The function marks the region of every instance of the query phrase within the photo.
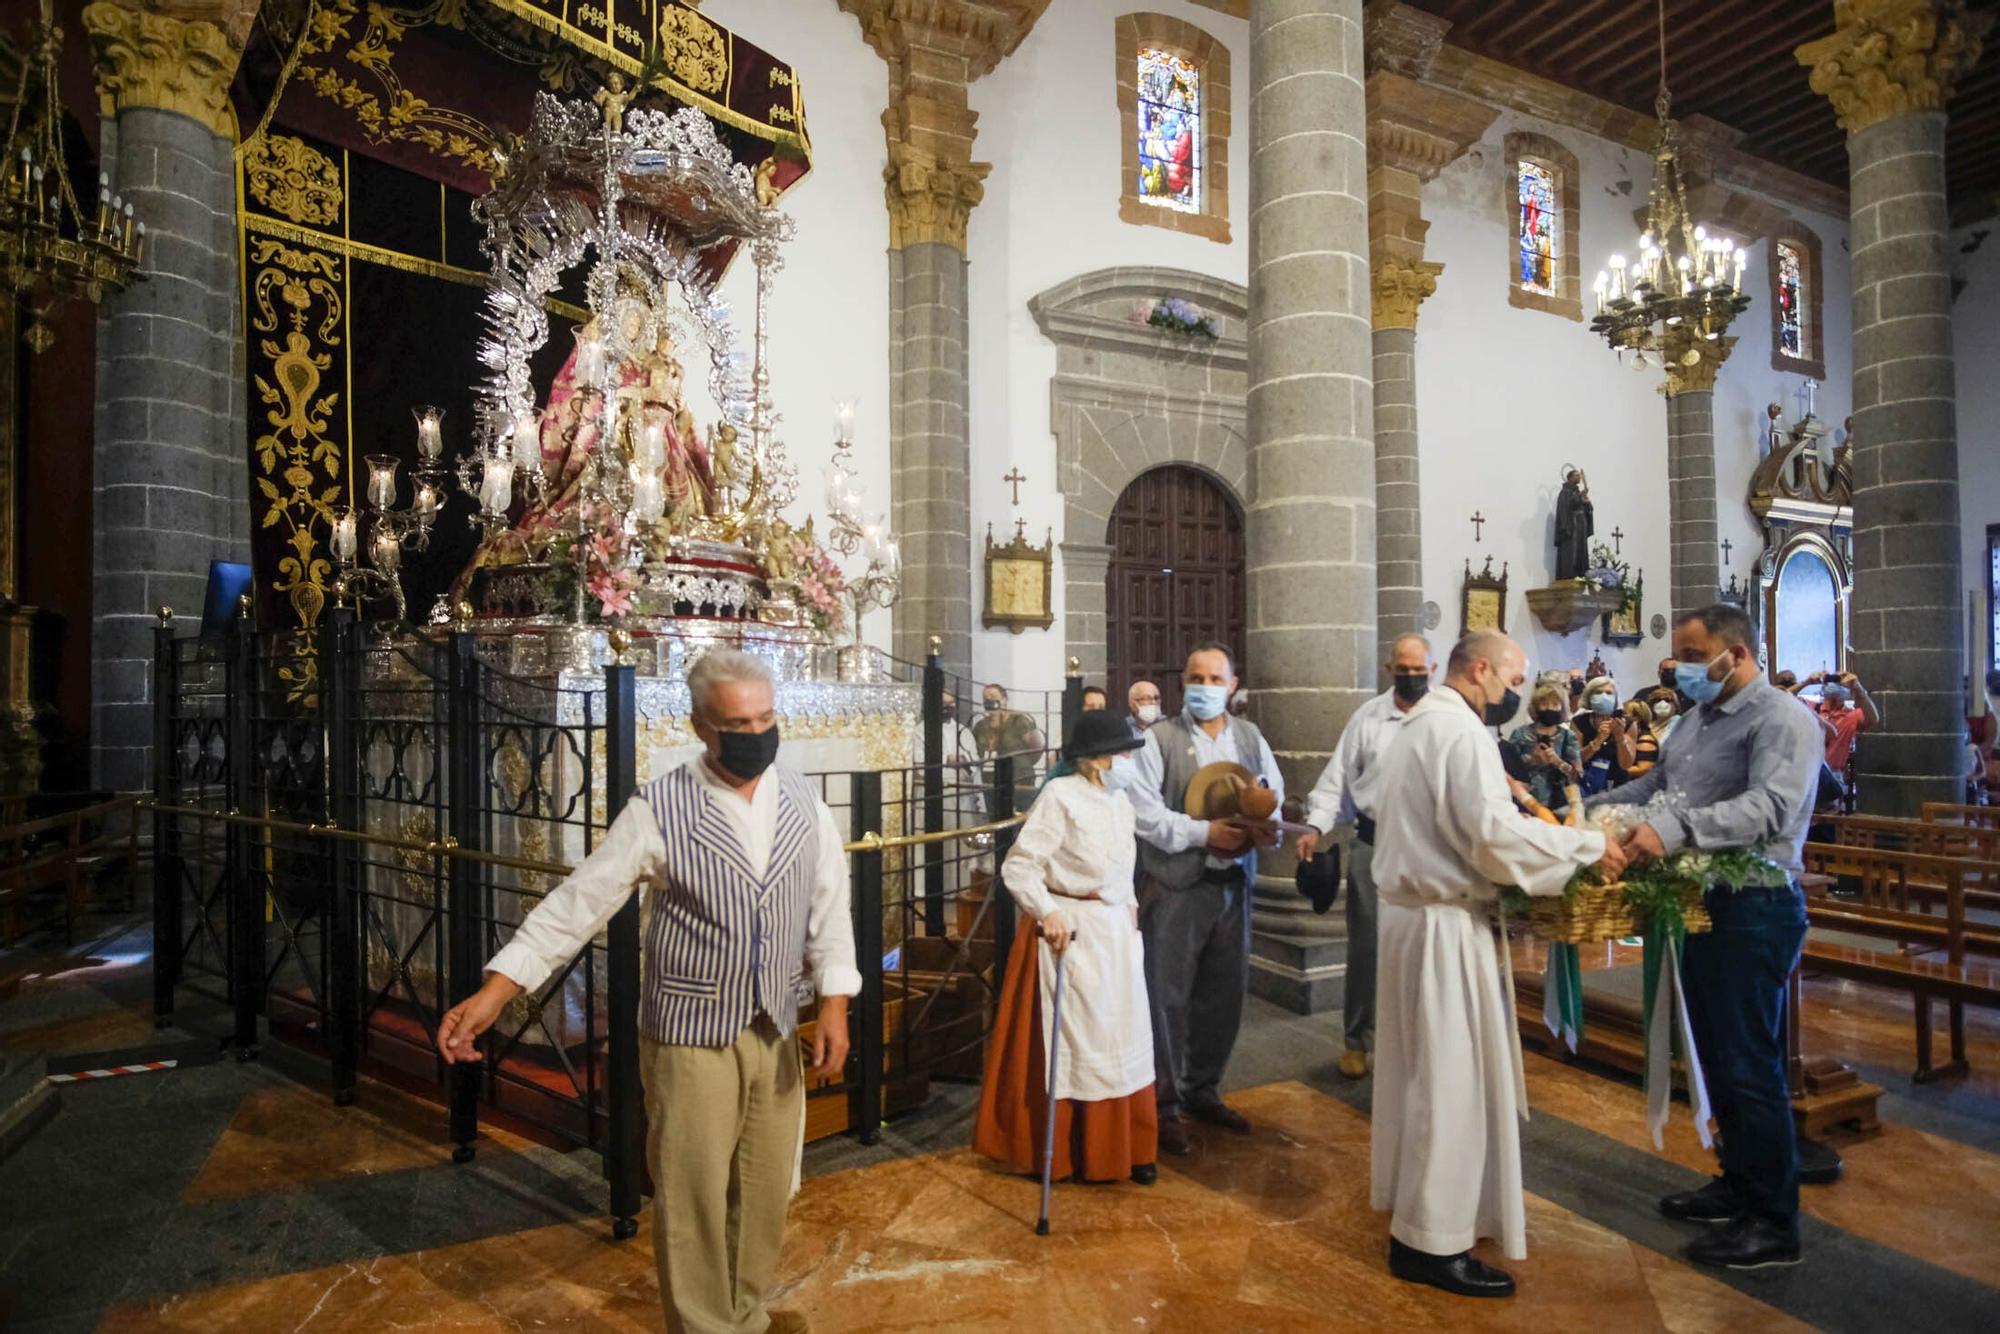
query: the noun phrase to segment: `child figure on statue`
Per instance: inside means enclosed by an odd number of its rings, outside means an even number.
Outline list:
[[[1053,779],[1038,793],[1000,875],[1026,918],[1014,939],[987,1057],[972,1148],[1020,1173],[1038,1173],[1048,1113],[1049,1044],[1057,1043],[1054,1177],[1151,1184],[1156,1180],[1157,1134],[1153,1049],[1134,886],[1134,813],[1126,796],[1105,786],[1113,757],[1140,746],[1118,714],[1097,710],[1082,712],[1064,754],[1077,772]],[[1057,955],[1064,959],[1065,986],[1059,1035],[1050,1031]]]

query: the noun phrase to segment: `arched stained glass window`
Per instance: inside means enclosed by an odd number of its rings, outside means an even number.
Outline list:
[[[1806,308],[1808,277],[1808,260],[1801,247],[1786,241],[1778,241],[1775,247],[1777,324],[1778,346],[1781,353],[1791,358],[1806,359],[1812,355],[1803,314]]]
[[[1169,51],[1142,47],[1137,54],[1137,132],[1139,149],[1139,175],[1136,190],[1140,202],[1194,214],[1202,209],[1203,140],[1201,70],[1191,60]]]
[[[1518,280],[1524,291],[1550,296],[1557,294],[1560,271],[1561,202],[1555,176],[1545,165],[1521,159],[1516,165],[1518,206],[1517,221],[1518,260]]]

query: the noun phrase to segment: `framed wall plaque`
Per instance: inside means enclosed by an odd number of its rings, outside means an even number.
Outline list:
[[[1462,588],[1462,635],[1489,629],[1505,632],[1505,616],[1508,584],[1507,563],[1497,577],[1491,570],[1491,557],[1487,556],[1481,573],[1474,575],[1467,560]]]
[[[1027,628],[1048,629],[1054,621],[1051,608],[1053,530],[1041,546],[1031,545],[1025,538],[1025,520],[1020,520],[1013,540],[1003,545],[995,545],[989,523],[985,551],[985,606],[981,622],[987,628],[1006,628],[1016,634]]]

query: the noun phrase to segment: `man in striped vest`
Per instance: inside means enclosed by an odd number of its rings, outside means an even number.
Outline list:
[[[765,1310],[801,1149],[804,1091],[795,1027],[799,1004],[817,990],[814,1074],[838,1077],[847,1054],[847,998],[858,992],[844,846],[831,812],[798,772],[774,763],[779,741],[772,676],[762,661],[741,651],[711,650],[689,672],[693,727],[705,754],[641,787],[582,865],[535,908],[488,966],[484,987],[441,1020],[438,1043],[447,1061],[478,1059],[475,1040],[517,995],[536,989],[587,945],[634,890],[645,883],[640,1031],[654,1197],[653,1234],[667,1328],[677,1334],[742,1334],[806,1328],[798,1314]]]

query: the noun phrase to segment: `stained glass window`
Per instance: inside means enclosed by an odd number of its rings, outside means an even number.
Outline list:
[[[1811,351],[1806,345],[1805,323],[1803,317],[1807,295],[1807,259],[1802,249],[1780,240],[1775,248],[1778,330],[1779,348],[1784,355],[1801,359],[1810,359]]]
[[[1518,215],[1519,281],[1524,290],[1551,296],[1556,295],[1559,271],[1557,238],[1561,222],[1555,175],[1547,167],[1523,159],[1517,166],[1519,211]]]
[[[1202,111],[1199,67],[1185,58],[1167,51],[1141,48],[1137,57],[1139,168],[1138,197],[1144,202],[1196,214],[1202,210]]]

